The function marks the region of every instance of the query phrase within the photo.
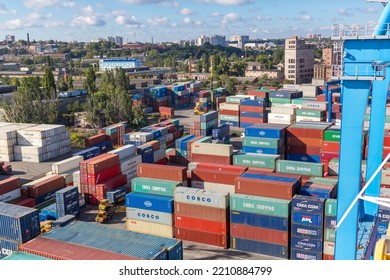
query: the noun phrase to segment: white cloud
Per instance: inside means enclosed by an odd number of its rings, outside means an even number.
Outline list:
[[[267,21],[271,20],[271,17],[269,16],[258,16],[255,18],[259,21]]]
[[[279,19],[283,20],[287,20],[290,18],[286,16],[282,16],[280,17],[279,18]]]
[[[214,17],[218,17],[222,15],[218,12],[213,12],[212,15]]]
[[[0,14],[16,14],[16,10],[8,10],[6,6],[4,5],[6,4],[0,3]]]
[[[196,27],[197,26],[201,26],[203,24],[202,21],[198,20],[196,21],[195,22]]]
[[[348,17],[353,15],[353,14],[342,8],[338,10],[338,14],[341,16]]]
[[[241,18],[238,14],[234,13],[228,13],[230,14],[226,14],[225,17],[224,15],[222,21],[224,22],[233,21],[237,21],[241,20]]]
[[[95,12],[94,11],[91,5],[87,5],[89,6],[86,6],[82,8],[82,12],[87,15],[91,15]]]
[[[71,8],[75,7],[76,3],[74,2],[70,2],[64,1],[62,4],[62,6],[67,8]]]
[[[223,5],[242,5],[251,4],[255,3],[255,0],[202,0],[202,2],[207,3],[213,3]]]
[[[24,5],[28,8],[35,8],[39,9],[48,7],[57,5],[58,3],[58,1],[56,0],[24,0]]]
[[[149,18],[148,21],[150,23],[153,25],[157,26],[162,25],[167,25],[169,23],[169,19],[166,17],[160,17],[156,16],[158,17]]]
[[[120,25],[137,25],[139,24],[136,20],[135,16],[130,15],[128,16],[123,15],[119,15],[117,16],[116,17],[115,22]]]
[[[183,19],[183,22],[186,24],[191,24],[192,22],[192,20],[188,17],[187,17]]]
[[[159,4],[160,2],[164,2],[164,1],[158,0],[123,0],[121,1],[126,3],[133,4]],[[165,1],[166,2],[172,2],[170,1]]]
[[[300,19],[304,21],[310,21],[314,19],[309,15],[301,15]]]
[[[180,14],[185,15],[189,15],[193,13],[193,11],[187,8],[184,8],[180,10]]]
[[[168,7],[178,7],[179,5],[179,3],[175,1],[171,2],[172,1],[164,1],[158,4],[159,6]]]
[[[107,23],[105,21],[98,16],[94,15],[90,15],[92,16],[80,16],[73,18],[72,23],[71,21],[71,26],[79,27],[88,26],[103,26]]]
[[[11,20],[4,22],[1,26],[1,28],[7,30],[11,30],[22,29],[24,27],[21,19],[13,19],[15,20]]]
[[[61,21],[47,21],[44,23],[44,27],[49,28],[53,28],[64,27],[65,25],[65,23]]]
[[[179,26],[178,25],[177,23],[173,23],[172,22],[171,27],[175,28]]]

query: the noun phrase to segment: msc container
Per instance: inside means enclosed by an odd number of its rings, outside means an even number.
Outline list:
[[[259,227],[255,227],[241,224],[237,224],[231,223],[230,226],[230,235],[235,237],[257,241],[289,246],[289,231],[282,231],[264,228]]]
[[[132,179],[131,183],[132,187],[132,191],[135,192],[151,194],[167,196],[169,196],[173,197],[175,188],[182,186],[182,182],[178,182],[158,179],[145,178],[141,178],[140,177]]]
[[[292,223],[296,223],[297,224],[310,226],[317,227],[323,227],[323,222],[324,222],[323,218],[323,214],[318,214],[302,212],[293,211],[292,214]]]
[[[291,247],[292,249],[296,249],[301,251],[318,253],[322,253],[323,249],[323,241],[321,240],[317,240],[309,238],[292,236],[291,239]]]
[[[172,226],[174,223],[174,218],[173,214],[155,211],[146,210],[137,208],[126,207],[126,218],[131,219],[155,223]]]
[[[313,239],[318,240],[322,240],[323,238],[323,228],[302,225],[293,223],[292,225],[291,236]]]
[[[190,241],[215,246],[221,247],[226,249],[229,248],[229,237],[225,235],[216,234],[214,233],[202,232],[190,229],[175,227],[175,236],[177,239]]]
[[[125,255],[111,252],[104,250],[97,249],[92,247],[74,244],[67,242],[47,238],[43,237],[38,237],[26,243],[21,246],[21,251],[45,257],[49,259],[58,260],[139,260],[140,258]]]
[[[174,204],[174,213],[178,215],[208,220],[218,222],[225,222],[229,221],[229,209],[220,209],[212,207],[206,207],[201,205],[197,205],[186,203],[182,203],[175,201]]]
[[[187,168],[185,167],[162,165],[149,164],[143,163],[138,165],[137,170],[138,177],[150,178],[168,180],[179,182],[185,181],[187,178]]]
[[[6,239],[11,241],[15,241],[21,244],[30,240],[34,238],[40,234],[39,210],[16,205],[9,204],[0,202],[0,239]]]
[[[289,255],[288,246],[269,243],[251,240],[242,238],[235,237],[231,236],[231,246],[230,248],[242,251],[250,252],[260,254],[271,256],[278,258],[288,259]]]
[[[291,252],[291,260],[322,260],[322,253],[308,252],[295,249],[292,249]]]
[[[231,210],[235,210],[239,211],[252,213],[256,214],[267,215],[286,218],[290,216],[290,200],[272,198],[255,196],[239,194],[231,194],[231,200],[230,204],[231,206]]]
[[[146,194],[136,193],[128,193],[125,198],[126,203],[126,207],[129,207],[142,209],[161,212],[169,213],[173,213],[173,198],[171,197],[162,196]]]
[[[0,260],[6,257],[10,256],[16,252],[17,252],[19,245],[19,243],[17,242],[6,240],[0,238]]]
[[[201,143],[196,142],[191,145],[191,150],[193,154],[198,154],[213,155],[217,156],[228,157],[232,155],[233,151],[233,146],[229,144],[230,145],[224,144],[203,143]]]
[[[170,225],[166,225],[157,223],[143,221],[139,220],[131,219],[127,219],[126,224],[127,226],[127,230],[141,233],[154,235],[169,238],[173,238],[175,235],[174,231],[174,227]]]
[[[277,164],[276,168],[277,172],[295,174],[307,175],[312,176],[316,176],[323,177],[323,169],[324,165],[321,163],[314,163],[302,162],[283,160],[278,160],[276,166]]]
[[[100,155],[100,148],[98,147],[93,147],[73,154],[73,156],[82,156],[84,160],[90,159],[99,155]]]
[[[286,218],[270,216],[255,214],[246,212],[236,211],[231,210],[230,215],[230,220],[232,224],[241,224],[250,226],[254,227],[258,227],[277,230],[280,231],[289,231],[290,227],[290,219]]]
[[[184,187],[179,187],[175,189],[174,200],[177,202],[186,203],[205,206],[217,208],[221,209],[225,209],[229,207],[229,192],[222,193],[212,192],[200,189],[196,189]]]
[[[121,161],[129,157],[134,155],[136,150],[136,146],[135,145],[131,145],[129,144],[111,151],[107,152],[110,154],[115,154],[119,156],[119,161]]]
[[[185,229],[189,229],[202,232],[212,233],[220,235],[228,235],[229,233],[229,225],[230,224],[225,221],[221,222],[212,221],[207,219],[202,219],[175,214],[175,226],[181,228]]]
[[[308,213],[314,213],[323,215],[324,211],[324,207],[325,199],[321,198],[313,197],[302,195],[295,195],[292,200],[292,204],[291,207],[292,211],[296,211]]]
[[[61,174],[74,169],[79,168],[80,162],[81,162],[85,159],[81,156],[74,156],[70,158],[59,162],[54,163],[52,166],[52,173],[55,174]]]

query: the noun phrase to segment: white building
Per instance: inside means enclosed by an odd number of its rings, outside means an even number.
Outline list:
[[[142,62],[141,60],[131,59],[103,59],[99,61],[99,69],[102,71],[108,70],[112,70],[118,68],[129,69],[142,67]]]

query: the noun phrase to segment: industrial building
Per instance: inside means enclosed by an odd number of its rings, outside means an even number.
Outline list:
[[[99,69],[102,71],[108,70],[112,70],[117,68],[130,69],[137,68],[141,68],[142,66],[142,61],[134,59],[103,59],[99,61]]]

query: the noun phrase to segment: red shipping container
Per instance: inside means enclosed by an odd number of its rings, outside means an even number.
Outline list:
[[[166,180],[170,180],[174,181],[181,182],[187,179],[186,177],[187,169],[186,167],[170,166],[166,166],[144,163],[142,163],[137,166],[137,176],[140,177],[159,179]]]
[[[388,130],[387,129],[384,133],[384,141],[383,146],[390,146],[390,131]]]
[[[218,156],[212,155],[196,154],[192,153],[192,161],[195,162],[205,162],[212,163],[225,164],[229,165],[232,161],[231,157]]]
[[[323,144],[322,151],[325,152],[340,152],[340,142],[324,141],[323,140]]]
[[[240,116],[240,115],[239,111],[230,110],[222,109],[219,112],[220,115],[239,116]]]
[[[284,245],[289,246],[289,232],[270,229],[239,224],[232,223],[230,226],[230,235],[235,237],[264,242],[275,244]]]
[[[89,174],[87,175],[88,179],[88,185],[94,185],[101,182],[113,177],[116,176],[121,173],[120,165],[116,165],[114,166],[109,168],[97,174]]]
[[[51,176],[47,179],[38,183],[35,185],[28,188],[28,196],[34,198],[38,197],[47,193],[58,189],[62,187],[65,187],[65,180],[63,176],[59,175],[55,175]]]
[[[35,207],[35,199],[31,198],[26,198],[26,197],[16,202],[15,204],[21,206],[28,207],[32,208]]]
[[[18,177],[14,177],[14,176],[9,178],[1,180],[0,183],[0,195],[7,193],[20,188],[21,187],[20,180]]]
[[[248,168],[244,166],[229,165],[221,164],[214,164],[202,162],[198,162],[200,163],[197,163],[196,168],[201,169],[205,169],[217,171],[228,171],[232,172],[243,173],[248,170]]]
[[[235,182],[235,193],[252,195],[257,196],[261,196],[282,199],[291,200],[294,195],[298,193],[299,189],[299,183],[288,182],[284,182],[275,180],[265,180],[253,178],[238,177]]]
[[[174,213],[178,215],[195,218],[224,223],[229,223],[229,209],[222,209],[211,207],[207,207],[199,205],[174,202]]]
[[[166,127],[168,129],[168,133],[172,133],[176,131],[177,131],[177,129],[175,125],[171,124],[163,127]]]
[[[192,171],[191,177],[193,181],[208,182],[217,183],[221,184],[234,185],[237,178],[239,176],[243,173],[241,172],[222,171],[208,170],[195,168]]]
[[[199,93],[199,97],[201,98],[210,97],[210,92],[208,91],[203,91]]]
[[[266,91],[258,91],[248,90],[247,93],[247,95],[253,96],[257,96],[263,98],[267,98],[269,95],[270,94]]]
[[[186,142],[188,143],[186,143],[187,149],[187,158],[191,163],[192,159],[191,144],[199,140],[204,138],[204,136],[199,136],[201,135],[197,136],[194,132],[195,137],[196,135],[197,137],[194,138]]]
[[[217,234],[224,235],[228,235],[229,231],[229,223],[225,222],[221,222],[211,221],[206,219],[202,219],[191,217],[183,216],[175,214],[175,226],[179,227],[180,228],[189,229],[197,231]]]
[[[338,152],[322,152],[321,155],[321,162],[329,162],[334,158],[338,158],[340,157],[340,153]]]
[[[292,127],[288,127],[287,130],[287,137],[295,137],[314,138],[323,139],[324,131],[327,129],[314,129],[310,128]]]
[[[301,144],[303,145],[288,145],[287,148],[287,153],[292,154],[301,154],[316,155],[320,155],[321,153],[321,147],[312,146]]]
[[[87,165],[86,171],[90,174],[94,174],[102,172],[104,170],[116,165],[120,164],[119,160],[119,156],[115,154],[102,154],[92,158],[84,161],[80,163],[80,168],[82,163],[86,163]]]
[[[121,174],[114,177],[104,181],[97,185],[92,187],[95,191],[95,194],[99,196],[103,196],[106,197],[106,192],[108,191],[127,184],[127,175]],[[94,192],[91,192],[91,186],[90,187],[90,193],[92,193],[93,195]]]
[[[200,121],[196,121],[195,123],[194,121],[194,129],[198,129],[196,130],[200,129],[199,130],[201,129]]]
[[[102,142],[106,141],[106,135],[105,133],[101,133],[101,134],[96,135],[85,139],[85,146],[87,147],[91,147],[89,146],[95,145]]]
[[[323,142],[322,138],[314,138],[298,137],[291,136],[287,137],[287,144],[297,146],[304,145],[316,147],[321,147],[323,146]]]
[[[245,117],[241,116],[240,118],[240,122],[243,123],[251,123],[258,124],[265,123],[265,118],[261,118]]]
[[[248,168],[247,172],[249,173],[256,172],[260,172],[265,173],[263,172],[270,173],[274,173],[275,171],[275,169],[262,168],[252,167],[248,167]]]
[[[48,238],[38,236],[34,239],[28,242],[21,245],[20,251],[44,257],[55,260],[139,260],[139,258],[120,254],[104,250],[102,250],[91,247],[84,246]]]
[[[254,106],[240,105],[240,112],[249,112],[264,113],[265,111],[265,107]]]
[[[340,103],[333,103],[332,106],[332,111],[336,113],[341,113],[341,108],[342,108]]]
[[[323,260],[334,260],[334,255],[331,255],[323,254]]]
[[[153,140],[148,142],[147,143],[147,144],[152,145],[154,151],[158,150],[160,147],[160,142],[157,140]]]
[[[229,237],[225,235],[221,235],[212,233],[202,232],[189,229],[179,228],[180,227],[175,227],[175,238],[181,240],[185,240],[199,243],[211,245],[224,248],[226,249],[229,248]]]

